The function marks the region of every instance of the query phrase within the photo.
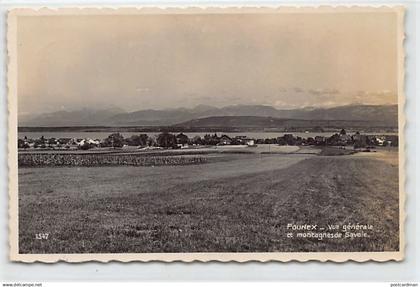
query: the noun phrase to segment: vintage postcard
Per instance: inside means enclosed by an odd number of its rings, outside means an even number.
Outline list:
[[[10,260],[23,262],[128,261],[291,261],[404,260],[404,7],[323,7],[233,8],[113,8],[11,9],[8,16],[9,185],[10,195]]]

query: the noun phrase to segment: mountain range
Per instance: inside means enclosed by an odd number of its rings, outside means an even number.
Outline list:
[[[218,126],[265,126],[271,122],[273,127],[287,120],[322,121],[354,121],[371,122],[376,125],[394,127],[398,127],[398,105],[350,105],[327,108],[306,108],[285,110],[277,109],[271,106],[261,105],[236,105],[219,108],[205,105],[199,105],[193,108],[182,108],[159,110],[148,109],[131,112],[125,112],[117,108],[103,110],[85,109],[74,111],[60,111],[33,116],[19,117],[19,127],[61,127],[84,126],[107,126],[111,127],[124,126],[183,126],[204,127],[213,125]]]

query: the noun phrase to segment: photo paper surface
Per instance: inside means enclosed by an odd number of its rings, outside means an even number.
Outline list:
[[[10,206],[10,260],[23,262],[140,261],[291,261],[403,260],[404,255],[404,92],[403,7],[323,7],[234,8],[108,8],[12,9],[8,16],[9,184]]]

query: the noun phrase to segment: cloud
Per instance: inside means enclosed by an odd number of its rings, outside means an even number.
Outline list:
[[[141,93],[147,93],[151,91],[151,89],[146,87],[137,87],[136,90],[136,92]]]
[[[331,89],[325,88],[327,89],[312,89],[308,90],[308,94],[309,93],[313,95],[319,96],[326,95],[328,96],[337,95],[340,93],[339,90],[335,89]]]

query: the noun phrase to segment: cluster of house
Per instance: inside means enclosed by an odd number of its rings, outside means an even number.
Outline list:
[[[369,146],[398,146],[398,135],[369,135],[361,134],[358,132],[352,135],[346,133],[346,132],[343,128],[340,133],[336,133],[329,137],[321,136],[310,137],[306,138],[298,137],[293,136],[293,134],[286,134],[282,137],[277,138],[277,144],[282,145],[298,145],[337,146],[353,146],[356,148],[361,148]]]
[[[35,148],[33,149],[40,148],[42,149],[47,148],[54,148],[75,149],[79,149],[84,146],[100,146],[101,141],[97,139],[96,140],[88,138],[81,139],[71,138],[46,138],[42,137],[37,139],[33,139],[25,137],[24,139],[18,139],[18,148],[28,149],[29,148]]]
[[[211,134],[207,134],[202,138],[199,137],[195,137],[191,140],[191,144],[200,145],[240,145],[255,146],[256,144],[255,139],[249,138],[247,136],[243,136],[239,135],[234,137],[229,137],[228,135],[224,134],[223,133],[220,137],[216,134],[210,135]]]
[[[284,134],[282,137],[261,139],[253,139],[246,136],[239,136],[231,137],[225,134],[219,136],[216,134],[207,134],[203,137],[197,136],[190,138],[186,135],[182,133],[176,134],[166,133],[162,133],[156,136],[149,136],[145,134],[135,135],[125,139],[121,134],[115,133],[102,140],[86,138],[81,139],[69,138],[51,138],[47,139],[43,137],[36,139],[30,139],[26,138],[18,140],[18,148],[28,149],[33,148],[70,149],[89,149],[95,147],[116,147],[120,148],[126,146],[174,148],[186,148],[190,146],[205,145],[240,145],[255,146],[259,144],[298,145],[317,145],[342,146],[351,145],[355,147],[378,146],[398,146],[398,135],[365,135],[358,132],[352,135],[348,134],[344,129],[340,132],[328,137],[324,136],[319,136],[303,138],[292,134]]]

